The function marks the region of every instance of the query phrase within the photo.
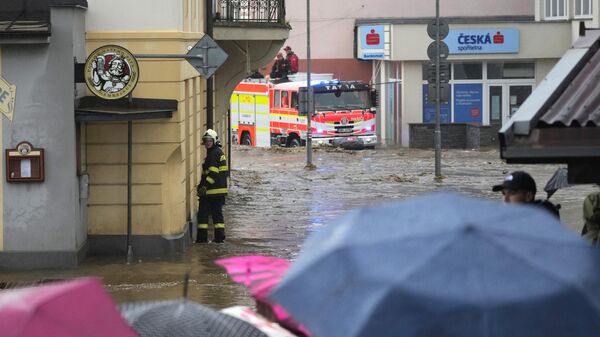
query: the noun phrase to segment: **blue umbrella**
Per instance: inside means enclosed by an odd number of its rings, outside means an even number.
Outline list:
[[[469,198],[453,194],[437,194],[400,203],[355,211],[310,236],[297,260],[271,296],[287,309],[317,337],[392,336],[490,337],[494,336],[529,337],[567,336],[590,337],[600,335],[600,252],[587,244],[545,212],[529,206],[516,206]]]

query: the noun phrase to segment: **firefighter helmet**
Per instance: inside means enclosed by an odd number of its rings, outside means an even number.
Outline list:
[[[216,143],[218,139],[218,137],[217,132],[211,129],[208,129],[204,134],[202,137],[203,140],[207,139],[211,139],[212,141]]]

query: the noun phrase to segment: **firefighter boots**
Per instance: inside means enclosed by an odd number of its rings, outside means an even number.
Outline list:
[[[214,231],[214,242],[217,243],[223,243],[225,239],[225,229],[223,228],[215,228]]]
[[[207,243],[208,241],[208,229],[200,228],[197,230],[197,234],[196,243]]]

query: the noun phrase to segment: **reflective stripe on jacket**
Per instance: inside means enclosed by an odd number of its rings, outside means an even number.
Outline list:
[[[208,150],[206,158],[202,166],[202,175],[199,187],[207,187],[206,196],[220,196],[228,194],[227,184],[227,180],[229,172],[226,157],[219,146],[215,145]]]

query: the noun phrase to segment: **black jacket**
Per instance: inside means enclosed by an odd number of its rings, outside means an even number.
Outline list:
[[[215,196],[221,196],[226,195],[228,191],[227,186],[227,180],[229,172],[227,164],[226,157],[220,147],[215,144],[215,145],[208,150],[205,161],[202,166],[202,170],[203,170],[200,183],[197,187],[207,187],[206,197]]]
[[[558,219],[560,219],[560,205],[556,205],[551,202],[547,200],[538,200],[540,199],[533,201],[532,204],[541,208],[549,212],[553,215]]]

